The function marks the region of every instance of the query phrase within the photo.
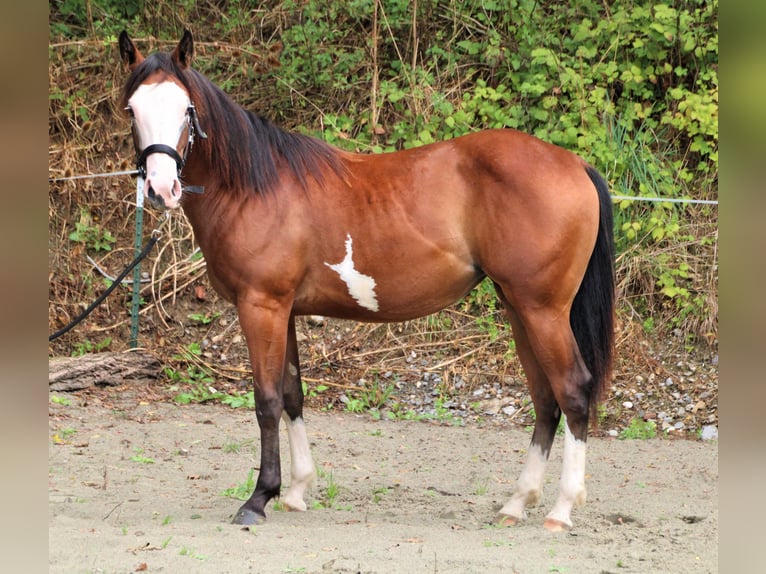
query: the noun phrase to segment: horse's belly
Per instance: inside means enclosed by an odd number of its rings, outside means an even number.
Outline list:
[[[471,265],[453,263],[450,265],[414,265],[387,270],[362,272],[349,265],[329,266],[333,274],[321,273],[320,284],[303,286],[295,302],[295,312],[300,315],[315,314],[333,317],[378,322],[402,321],[432,314],[450,305],[468,293],[483,277],[482,272]]]

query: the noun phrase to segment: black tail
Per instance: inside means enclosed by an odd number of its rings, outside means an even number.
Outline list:
[[[615,287],[614,262],[615,255],[613,230],[612,204],[607,183],[593,167],[587,165],[586,170],[598,193],[600,206],[600,216],[597,240],[580,287],[575,297],[570,316],[570,324],[583,359],[592,376],[589,401],[592,421],[597,421],[596,412],[597,405],[607,392],[611,378],[614,352],[614,321]]]

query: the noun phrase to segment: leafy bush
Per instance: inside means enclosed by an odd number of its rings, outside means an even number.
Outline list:
[[[716,199],[718,170],[718,0],[603,1],[583,0],[567,3],[532,0],[379,0],[273,0],[255,4],[243,1],[158,3],[149,9],[142,0],[64,0],[51,4],[50,33],[52,40],[92,38],[113,47],[115,34],[125,27],[152,39],[152,48],[169,47],[191,23],[198,43],[196,66],[245,106],[271,117],[286,127],[315,134],[343,148],[362,151],[388,151],[420,145],[487,128],[514,127],[577,152],[605,174],[616,195]],[[616,241],[621,256],[618,276],[623,301],[644,320],[705,336],[717,332],[716,208],[624,201],[615,203]],[[86,90],[81,77],[50,84],[51,125],[66,127],[92,122],[101,102]],[[279,69],[267,67],[268,45],[279,39],[284,45]],[[52,48],[51,61],[64,57]],[[86,50],[75,42],[67,50]]]

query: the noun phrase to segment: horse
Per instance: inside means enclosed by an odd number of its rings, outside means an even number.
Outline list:
[[[612,207],[607,184],[599,172],[574,153],[514,129],[485,130],[407,150],[376,154],[350,153],[313,137],[284,130],[238,104],[191,65],[195,42],[187,29],[173,51],[143,56],[125,30],[118,36],[120,55],[128,74],[121,102],[131,121],[138,166],[148,203],[165,210],[184,209],[206,261],[210,284],[236,308],[249,353],[260,438],[260,469],[253,493],[231,518],[234,524],[251,525],[266,521],[265,505],[276,496],[290,510],[306,511],[304,496],[315,475],[303,414],[303,399],[295,321],[296,316],[314,315],[371,322],[399,322],[435,313],[465,296],[488,276],[509,320],[536,414],[533,435],[514,491],[495,519],[500,525],[514,525],[527,518],[525,507],[538,503],[542,491],[545,467],[561,416],[565,416],[563,461],[558,498],[543,522],[548,531],[570,530],[572,508],[585,502],[586,438],[597,406],[610,383],[614,349],[614,251]],[[286,424],[290,456],[290,485],[281,497],[280,420]]]

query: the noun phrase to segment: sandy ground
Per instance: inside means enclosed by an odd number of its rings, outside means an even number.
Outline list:
[[[129,392],[118,405],[87,404],[77,395],[65,394],[71,405],[51,403],[49,462],[49,566],[52,573],[200,572],[231,573],[343,572],[517,573],[705,573],[718,571],[718,444],[658,438],[646,441],[590,438],[587,481],[589,504],[573,513],[574,527],[569,533],[549,534],[541,525],[556,496],[562,439],[555,441],[542,506],[531,510],[524,525],[499,529],[490,523],[511,492],[531,436],[519,428],[453,427],[413,421],[373,421],[369,416],[308,411],[306,419],[319,479],[309,494],[309,512],[293,513],[270,508],[268,523],[247,530],[228,523],[241,501],[221,495],[224,490],[243,484],[258,459],[258,433],[254,413],[218,405],[190,405],[144,402]],[[283,431],[283,483],[289,482],[287,440]]]

